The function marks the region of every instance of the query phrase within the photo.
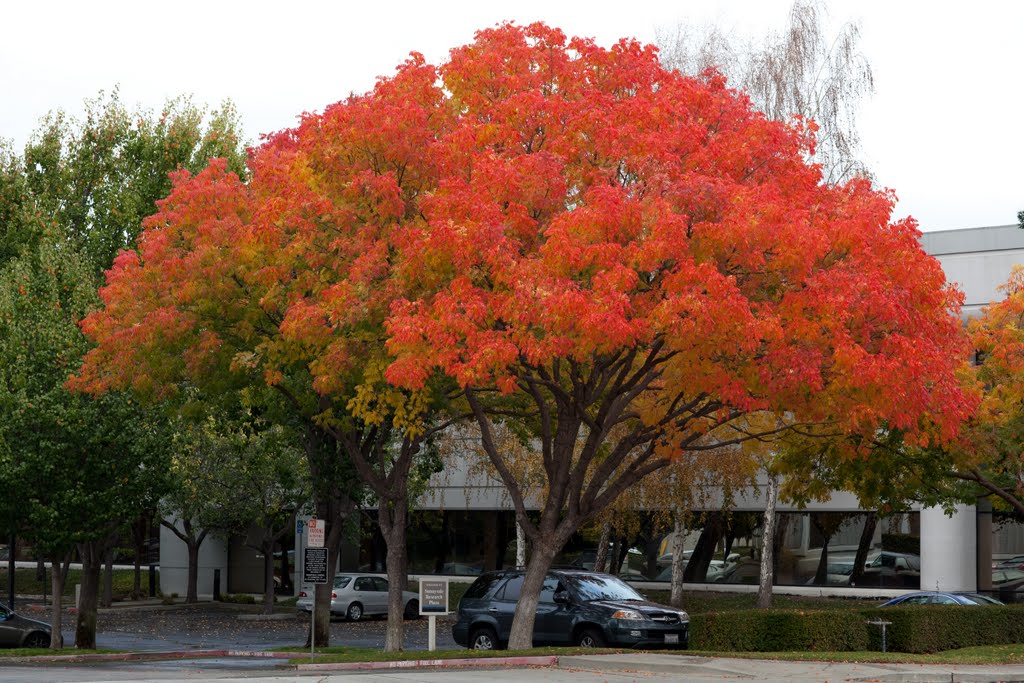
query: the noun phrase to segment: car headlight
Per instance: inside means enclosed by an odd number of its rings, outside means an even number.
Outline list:
[[[611,615],[613,619],[632,620],[643,620],[644,616],[639,612],[635,610],[623,609],[615,612]]]
[[[681,611],[677,613],[680,620],[681,621],[688,622],[689,620],[688,614],[684,611]]]

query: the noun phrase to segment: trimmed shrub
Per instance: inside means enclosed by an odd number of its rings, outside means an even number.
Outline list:
[[[690,644],[691,649],[722,651],[769,652],[802,650],[815,651],[852,651],[868,649],[869,639],[864,616],[857,610],[810,611],[773,609],[769,610],[742,610],[691,615]]]
[[[1024,643],[1024,605],[989,606],[933,605],[917,605],[904,607],[889,607],[862,611],[863,618],[872,621],[882,620],[891,622],[886,631],[887,650],[914,653],[929,653],[967,647],[1016,643]],[[870,649],[881,650],[881,627],[871,625],[868,632],[871,640]]]

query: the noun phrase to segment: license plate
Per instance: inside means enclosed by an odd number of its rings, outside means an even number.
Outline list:
[[[679,644],[679,634],[664,634],[664,642],[667,644]]]

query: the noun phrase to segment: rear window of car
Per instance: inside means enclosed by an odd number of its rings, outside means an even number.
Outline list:
[[[346,588],[351,581],[351,576],[337,576],[334,581],[333,586],[335,588]]]
[[[520,596],[522,587],[525,577],[524,575],[516,575],[509,579],[499,593],[498,598],[507,601],[517,601]]]
[[[477,579],[464,594],[464,598],[473,599],[479,599],[485,597],[498,582],[502,580],[504,576],[500,574],[485,574]]]

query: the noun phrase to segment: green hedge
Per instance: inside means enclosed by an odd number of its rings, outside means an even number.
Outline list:
[[[742,610],[691,615],[691,648],[701,650],[759,652],[792,651],[848,651],[881,650],[881,627],[866,622],[882,620],[891,622],[886,628],[887,649],[894,652],[927,653],[973,646],[1024,643],[1024,605],[1002,606],[924,606],[818,611],[774,609],[770,610]]]
[[[772,609],[774,610],[742,610],[691,615],[690,648],[700,650],[762,652],[803,650],[814,651],[855,651],[868,649],[869,640],[863,616],[857,611],[813,611]]]
[[[983,607],[967,606],[922,606],[894,607],[865,611],[863,616],[873,621],[881,619],[892,623],[886,627],[887,649],[891,651],[915,653],[929,653],[966,647],[1019,643],[1024,643],[1024,605],[988,606]],[[881,630],[879,626],[871,626],[869,632],[871,639],[871,649],[881,650]]]

